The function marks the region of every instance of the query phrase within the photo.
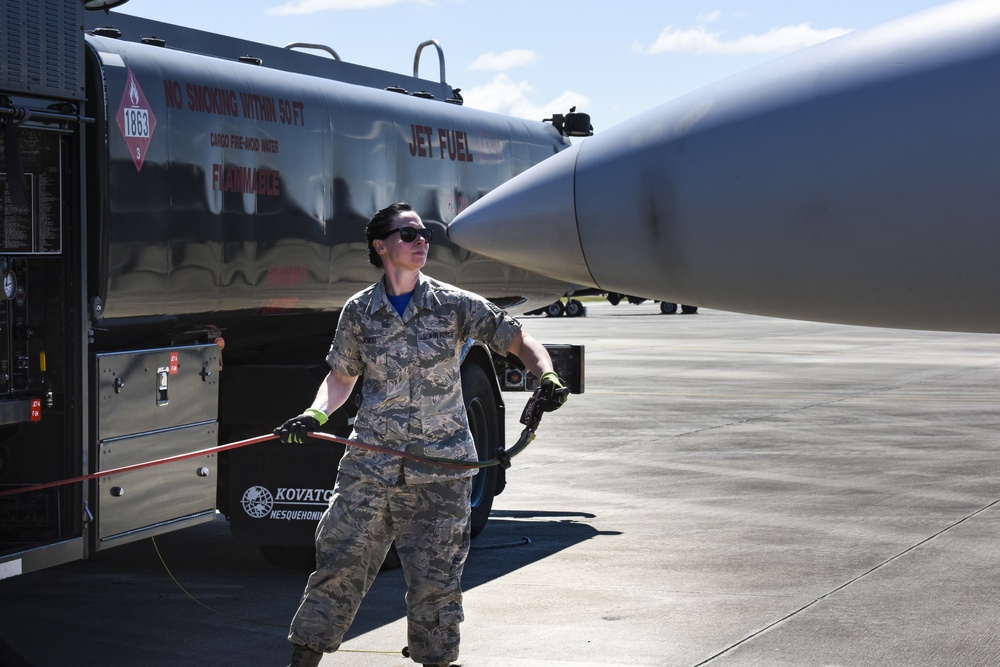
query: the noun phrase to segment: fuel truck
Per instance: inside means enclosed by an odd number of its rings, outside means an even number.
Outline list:
[[[503,182],[571,145],[569,137],[590,134],[589,117],[574,113],[533,121],[469,109],[446,80],[443,52],[433,39],[417,47],[412,77],[344,62],[334,49],[310,44],[269,46],[107,11],[86,12],[84,0],[5,0],[0,11],[0,271],[5,289],[0,302],[0,579],[87,557],[100,550],[227,516],[233,533],[278,562],[310,543],[314,525],[329,499],[342,447],[325,442],[286,447],[274,441],[225,450],[221,445],[265,434],[308,404],[327,370],[324,360],[345,300],[380,277],[368,263],[364,226],[374,212],[395,201],[408,200],[435,234],[425,272],[478,293],[516,314],[544,306],[565,293],[566,285],[471,253],[448,242],[447,225],[460,211]],[[480,459],[492,458],[504,441],[504,390],[531,388],[514,359],[497,359],[473,346],[463,362],[463,390]],[[506,480],[502,467],[488,467],[477,475],[474,486],[474,531],[481,530]],[[582,347],[552,345],[556,367],[576,392],[582,390]],[[438,51],[439,80],[418,76],[424,47]],[[338,436],[351,432],[351,403],[327,425]]]

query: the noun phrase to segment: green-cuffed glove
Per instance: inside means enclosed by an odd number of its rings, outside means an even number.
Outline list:
[[[310,407],[303,414],[288,420],[274,430],[273,434],[279,436],[282,443],[289,444],[300,444],[306,440],[308,431],[314,431],[327,422],[328,417],[324,412]]]
[[[569,389],[565,387],[563,382],[555,371],[548,371],[543,374],[539,380],[540,393],[539,400],[539,405],[542,410],[546,412],[551,412],[561,407],[566,401],[569,393]]]

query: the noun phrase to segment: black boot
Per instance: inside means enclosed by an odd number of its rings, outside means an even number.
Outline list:
[[[288,667],[318,667],[323,654],[315,651],[305,646],[293,643],[293,648],[291,661]]]

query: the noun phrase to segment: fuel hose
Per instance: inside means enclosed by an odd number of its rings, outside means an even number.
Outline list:
[[[500,447],[493,459],[474,461],[420,455],[387,447],[352,440],[321,432],[308,432],[311,438],[380,453],[444,468],[455,469],[477,469],[500,465],[506,468],[510,468],[510,459],[522,452],[533,440],[542,412],[537,388],[522,412],[521,423],[526,425],[517,441],[509,450]],[[74,477],[33,485],[0,490],[0,497],[29,493],[170,463],[204,456],[278,439],[277,435],[267,434],[218,446]]]

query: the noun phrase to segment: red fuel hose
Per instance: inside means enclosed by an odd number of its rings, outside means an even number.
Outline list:
[[[522,451],[534,438],[534,430],[525,427],[518,441],[509,452],[501,449],[496,458],[484,461],[472,461],[423,456],[376,445],[369,444],[338,437],[323,432],[311,432],[307,434],[312,438],[395,456],[436,466],[454,469],[474,469],[500,465],[509,468],[509,459]],[[34,485],[4,490],[0,491],[0,497],[22,494],[90,480],[217,453],[277,439],[277,435],[267,434],[218,446],[154,460],[120,467],[85,475]]]
[[[386,447],[351,440],[320,432],[308,432],[311,438],[318,439],[446,468],[455,469],[476,469],[499,465],[509,469],[511,459],[525,449],[533,440],[544,409],[540,400],[540,389],[536,388],[522,412],[521,423],[526,425],[516,443],[509,451],[499,447],[495,458],[484,461],[471,461],[419,455]],[[277,435],[267,434],[214,447],[70,478],[41,484],[19,487],[0,491],[0,497],[9,496],[43,490],[141,469],[208,455],[277,439]]]

